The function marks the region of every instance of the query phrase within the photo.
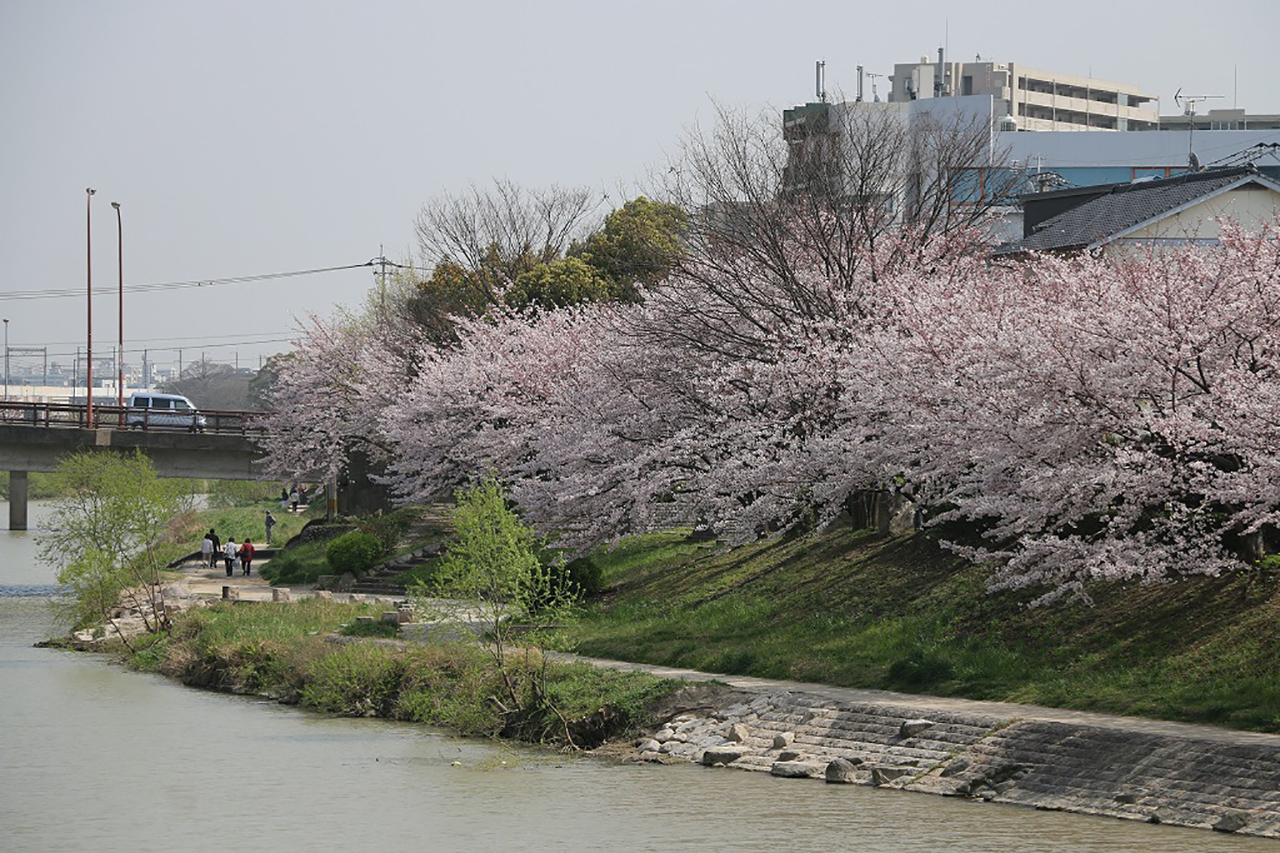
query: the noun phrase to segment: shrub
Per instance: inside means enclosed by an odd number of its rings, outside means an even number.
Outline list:
[[[330,567],[338,574],[347,573],[358,574],[370,568],[382,553],[382,546],[376,537],[363,531],[352,531],[333,540],[326,549],[326,559]]]
[[[398,651],[379,646],[355,643],[318,659],[311,664],[300,698],[303,705],[317,710],[348,716],[389,716],[395,706],[404,667],[403,657]]]
[[[566,567],[570,582],[575,585],[581,596],[592,596],[598,594],[602,587],[602,569],[596,562],[589,557],[581,557],[568,563]]]
[[[410,508],[401,508],[370,519],[361,525],[361,530],[375,537],[380,543],[383,554],[391,554],[417,518],[417,512]]]

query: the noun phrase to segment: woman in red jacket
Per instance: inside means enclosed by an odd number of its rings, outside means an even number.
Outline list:
[[[254,547],[249,539],[246,538],[237,553],[241,561],[243,568],[243,574],[246,576],[250,575],[251,565],[254,554]]]

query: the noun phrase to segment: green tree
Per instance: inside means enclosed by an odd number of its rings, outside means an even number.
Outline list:
[[[414,594],[415,605],[437,621],[453,627],[457,634],[475,637],[493,658],[505,688],[505,697],[497,704],[510,725],[532,710],[551,710],[561,721],[567,741],[572,744],[566,721],[546,694],[546,658],[534,648],[516,643],[516,632],[536,632],[564,622],[577,596],[567,571],[557,562],[548,563],[542,559],[545,542],[510,509],[505,490],[492,474],[474,486],[459,491],[452,517],[456,536],[446,551],[430,588],[420,583]]]
[[[604,301],[617,296],[617,289],[613,281],[598,269],[581,258],[569,257],[541,263],[519,276],[505,294],[505,303],[518,310],[537,308],[547,309],[565,307],[583,303]]]
[[[584,242],[573,247],[568,254],[581,257],[615,282],[621,297],[633,301],[638,298],[638,286],[655,284],[667,275],[683,252],[683,236],[688,226],[688,217],[684,210],[674,204],[659,202],[641,196],[627,202],[607,216],[603,227]]]
[[[406,294],[403,302],[405,319],[425,332],[429,340],[439,343],[453,339],[453,318],[478,316],[488,310],[490,304],[488,279],[498,275],[494,268],[488,267],[483,275],[456,262],[448,256],[437,262],[429,279],[415,281]]]
[[[187,508],[188,497],[182,495],[175,482],[159,480],[150,461],[138,451],[130,457],[107,452],[83,451],[63,458],[56,473],[60,494],[48,530],[37,538],[42,559],[57,568],[57,580],[69,590],[72,612],[77,625],[84,626],[99,621],[110,625],[127,647],[130,643],[113,618],[113,613],[122,603],[139,611],[148,631],[167,631],[171,624],[159,585],[160,564],[155,550],[173,518]]]

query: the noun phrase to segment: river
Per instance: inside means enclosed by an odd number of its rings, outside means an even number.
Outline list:
[[[1273,851],[1276,842],[861,787],[779,779],[762,774],[687,766],[627,765],[458,738],[419,726],[366,720],[332,719],[275,703],[190,689],[156,676],[134,673],[94,656],[31,647],[60,628],[51,609],[53,571],[35,561],[34,533],[0,531],[0,851],[239,851],[404,849],[438,851],[933,851],[952,853],[1043,851]],[[37,502],[30,511],[33,527],[48,522],[49,508]]]

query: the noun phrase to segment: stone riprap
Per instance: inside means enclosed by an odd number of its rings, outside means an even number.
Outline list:
[[[637,761],[683,761],[765,772],[782,777],[868,785],[1261,836],[1280,837],[1280,739],[1241,733],[1243,743],[1230,744],[1230,738],[1198,738],[1068,722],[908,707],[900,703],[846,702],[804,692],[768,691],[742,702],[743,685],[736,679],[733,705],[682,713],[635,743]]]

